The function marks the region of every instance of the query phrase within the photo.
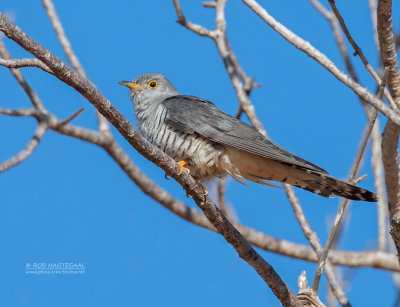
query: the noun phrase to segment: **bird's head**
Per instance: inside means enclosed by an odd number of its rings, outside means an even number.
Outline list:
[[[136,108],[137,107],[154,104],[160,103],[167,98],[179,94],[178,92],[171,83],[164,75],[157,73],[149,73],[141,76],[132,81],[121,81],[118,83],[130,89],[130,96]]]

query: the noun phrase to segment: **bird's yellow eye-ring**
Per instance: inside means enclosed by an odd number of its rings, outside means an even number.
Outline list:
[[[147,86],[152,89],[153,89],[157,88],[158,84],[157,81],[153,80],[149,82]]]

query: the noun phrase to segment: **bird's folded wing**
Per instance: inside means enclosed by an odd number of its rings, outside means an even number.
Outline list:
[[[194,96],[179,95],[170,97],[163,101],[162,105],[166,110],[165,123],[186,133],[191,134],[198,134],[213,141],[271,159],[291,164],[322,173],[327,173],[325,170],[313,164],[294,155],[277,145],[261,134],[254,128],[243,122],[221,111],[212,103],[206,100]]]

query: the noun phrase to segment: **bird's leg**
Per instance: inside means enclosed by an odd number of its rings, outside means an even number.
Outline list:
[[[204,195],[208,195],[208,190],[203,186],[205,185],[202,185],[200,181],[200,177],[196,176],[195,178],[198,183],[199,183],[203,190],[204,194]]]
[[[182,161],[178,161],[177,163],[180,167],[180,171],[179,171],[178,175],[181,175],[183,171],[183,170],[187,171],[188,175],[190,172],[191,171],[187,168],[183,166],[190,164],[190,161],[188,160],[180,160]]]

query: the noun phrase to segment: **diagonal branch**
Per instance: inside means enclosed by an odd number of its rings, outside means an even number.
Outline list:
[[[300,37],[278,22],[262,7],[254,0],[241,0],[247,5],[268,24],[272,28],[289,42],[315,60],[329,71],[339,80],[355,92],[361,98],[376,108],[382,113],[393,121],[396,125],[400,125],[400,114],[389,108],[385,103],[364,87],[350,78],[347,74],[342,71],[330,60],[322,53],[314,47],[308,42],[304,40]]]
[[[362,50],[357,44],[354,40],[349,31],[345,23],[343,18],[337,8],[334,0],[328,0],[333,12],[338,20],[343,32],[351,45],[355,51],[353,55],[358,55],[367,70],[375,80],[377,84],[381,84],[381,80],[378,75],[369,63],[362,51]],[[384,89],[384,94],[393,109],[399,109],[400,105],[395,102],[386,89]]]
[[[284,188],[289,201],[295,214],[297,220],[305,236],[309,242],[317,256],[321,255],[323,250],[319,239],[317,235],[311,226],[306,217],[298,199],[294,192],[293,187],[287,184],[284,184]],[[328,260],[325,265],[325,270],[326,274],[330,287],[336,298],[337,298],[341,305],[346,306],[351,306],[350,303],[334,273],[334,269]],[[314,289],[309,289],[313,292],[314,296],[318,296],[318,292],[314,292]]]
[[[17,154],[11,158],[1,163],[0,164],[0,173],[1,173],[19,164],[31,156],[31,155],[37,147],[47,130],[48,127],[46,122],[40,122],[37,127],[33,136],[29,142],[27,144],[23,150],[22,150]]]
[[[51,22],[52,26],[56,33],[56,35],[71,65],[79,74],[89,80],[85,71],[74,51],[73,51],[71,43],[67,37],[61,22],[56,11],[52,0],[42,0],[42,3]],[[96,110],[97,120],[98,118],[99,131],[106,133],[110,132],[109,126],[107,122],[103,116]]]
[[[24,90],[28,96],[32,103],[35,108],[43,111],[45,109],[42,103],[36,94],[25,80],[22,75],[21,71],[17,69],[11,68],[10,71],[14,76],[20,85]],[[11,57],[4,44],[2,40],[0,38],[0,56],[5,60],[11,60]]]

